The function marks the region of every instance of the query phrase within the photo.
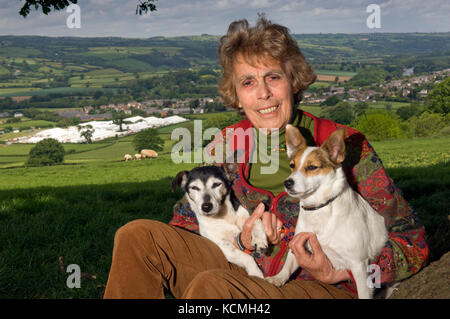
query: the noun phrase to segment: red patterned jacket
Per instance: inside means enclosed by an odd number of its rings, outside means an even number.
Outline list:
[[[383,216],[389,231],[389,240],[376,258],[372,262],[380,266],[381,286],[407,278],[417,272],[427,263],[429,251],[425,238],[425,231],[413,209],[407,203],[386,172],[380,159],[372,147],[361,133],[349,127],[335,123],[330,120],[318,118],[304,111],[302,115],[314,118],[314,140],[317,146],[321,145],[331,133],[339,127],[346,127],[346,158],[342,165],[350,185],[364,197],[379,214]],[[240,169],[233,186],[234,191],[243,206],[252,212],[261,201],[265,203],[268,208],[282,220],[286,229],[284,240],[279,244],[274,246],[270,256],[254,253],[253,257],[266,276],[273,276],[281,270],[288,251],[288,243],[294,234],[299,210],[299,200],[289,197],[285,191],[275,197],[271,192],[251,186],[247,181],[250,167],[248,161],[253,145],[253,138],[251,134],[246,136],[245,153],[245,162],[240,165]],[[187,202],[178,202],[174,208],[174,215],[169,224],[185,228],[195,233],[199,233],[197,221]],[[238,128],[245,130],[253,127],[249,120],[243,120],[223,130],[208,147],[213,156],[218,143],[229,145],[225,142],[231,138],[235,139],[234,148],[243,147],[243,143],[237,143],[237,139],[242,137]],[[297,279],[314,280],[305,272],[300,270],[296,273]],[[355,286],[353,282],[337,284],[338,288],[346,288],[354,291]]]

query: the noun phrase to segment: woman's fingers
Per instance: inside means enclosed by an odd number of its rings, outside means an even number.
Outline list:
[[[268,238],[269,242],[273,244],[276,244],[280,242],[283,236],[284,235],[280,232],[283,228],[283,224],[282,222],[276,215],[269,212],[264,212],[262,219],[267,238]]]
[[[269,242],[272,244],[278,244],[282,239],[284,235],[282,232],[283,226],[282,222],[276,215],[269,212],[265,211],[265,205],[261,202],[255,209],[248,220],[244,223],[241,238],[242,242],[246,248],[251,248],[252,232],[255,221],[259,218],[261,219]]]
[[[252,232],[254,224],[255,221],[263,216],[265,207],[263,203],[261,202],[255,209],[251,215],[244,224],[243,227],[241,234],[241,240],[244,246],[249,249],[252,249],[252,244],[251,246],[252,238]]]
[[[312,257],[312,255],[305,247],[306,242],[312,238],[310,237],[314,235],[315,234],[311,233],[303,232],[298,234],[293,238],[289,244],[289,246],[297,258],[297,260],[308,263],[309,261]]]

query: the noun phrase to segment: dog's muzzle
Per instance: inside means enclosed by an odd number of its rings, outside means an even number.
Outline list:
[[[294,180],[290,178],[286,180],[285,179],[284,185],[287,190],[291,190],[291,189],[294,185]]]
[[[204,213],[208,213],[212,210],[213,206],[211,203],[203,203],[201,206],[202,211],[206,212]]]

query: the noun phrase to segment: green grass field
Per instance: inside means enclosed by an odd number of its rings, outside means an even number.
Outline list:
[[[2,229],[0,237],[0,298],[100,298],[107,280],[111,259],[115,231],[125,223],[138,218],[154,219],[167,222],[171,219],[173,205],[182,195],[181,191],[171,193],[170,188],[171,180],[179,171],[194,168],[197,164],[191,163],[173,164],[169,153],[173,144],[168,128],[159,128],[160,133],[166,141],[163,151],[159,152],[159,158],[139,161],[123,162],[124,153],[134,154],[132,136],[91,144],[64,144],[66,151],[73,150],[66,156],[64,165],[45,167],[24,167],[23,164],[32,145],[20,145],[0,146],[0,222]],[[428,231],[433,231],[439,222],[448,215],[448,204],[450,180],[449,151],[450,138],[423,138],[372,143],[397,186],[403,191],[406,199],[412,204]],[[82,272],[91,274],[82,278],[80,289],[69,289],[66,285],[67,273],[60,267],[60,258],[66,267],[70,264],[79,264]]]

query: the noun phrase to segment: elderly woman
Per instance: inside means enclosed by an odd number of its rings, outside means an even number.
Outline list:
[[[328,120],[320,119],[296,108],[303,92],[315,79],[315,75],[286,28],[260,17],[253,28],[244,20],[233,22],[220,42],[219,53],[223,76],[219,89],[229,107],[236,108],[246,119],[230,127],[236,129],[260,128],[278,129],[280,146],[269,151],[278,152],[278,172],[271,175],[261,173],[261,161],[248,161],[256,150],[258,139],[250,136],[247,144],[240,144],[245,154],[245,162],[241,163],[233,188],[238,200],[253,214],[245,225],[240,237],[246,252],[252,255],[266,277],[281,271],[288,249],[292,249],[301,268],[294,275],[295,279],[278,288],[263,279],[248,276],[245,270],[227,261],[221,251],[213,242],[198,235],[198,223],[187,203],[175,205],[174,216],[169,225],[151,220],[135,220],[120,228],[116,233],[112,264],[104,298],[164,298],[167,291],[177,298],[353,298],[357,295],[350,271],[334,269],[313,234],[299,233],[293,241],[299,203],[284,192],[283,183],[290,173],[288,158],[284,146],[284,128],[289,123],[298,127],[310,146],[319,145],[340,125]],[[384,218],[389,231],[389,240],[372,263],[379,265],[381,285],[385,286],[414,274],[423,266],[429,256],[423,228],[414,212],[408,205],[390,179],[373,149],[361,133],[347,127],[346,141],[347,155],[343,165],[348,181]],[[271,246],[270,253],[258,255],[251,247],[251,231],[255,218],[261,218]],[[211,151],[233,139],[237,130],[224,130],[212,143]],[[315,249],[313,255],[304,249],[307,238]]]

